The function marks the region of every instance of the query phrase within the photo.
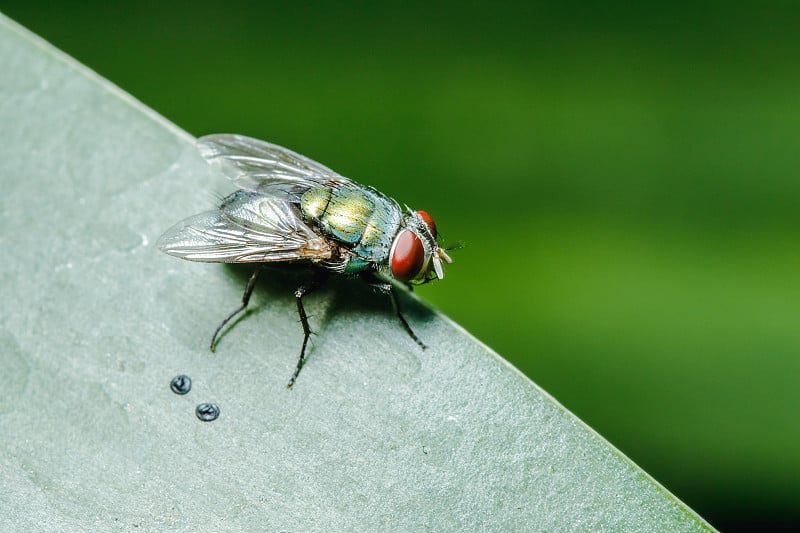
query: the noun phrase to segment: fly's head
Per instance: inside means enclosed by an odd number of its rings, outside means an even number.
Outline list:
[[[393,278],[405,283],[419,284],[426,283],[435,279],[443,279],[444,273],[442,263],[452,263],[451,257],[438,245],[436,224],[428,213],[424,211],[414,211],[408,210],[403,226],[394,239],[389,256],[389,269]]]

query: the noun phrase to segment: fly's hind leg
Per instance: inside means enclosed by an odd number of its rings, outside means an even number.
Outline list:
[[[210,350],[214,353],[222,329],[235,317],[246,309],[260,273],[261,273],[261,268],[259,268],[254,271],[249,280],[246,287],[242,299],[242,305],[228,315],[219,325],[213,334],[210,346]]]
[[[292,388],[305,362],[305,354],[309,338],[312,333],[308,321],[308,317],[303,306],[302,298],[310,293],[321,284],[321,278],[317,277],[308,283],[301,286],[295,291],[297,309],[300,319],[304,335],[300,355],[294,372],[286,388]]]

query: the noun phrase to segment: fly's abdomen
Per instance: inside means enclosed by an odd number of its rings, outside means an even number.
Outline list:
[[[301,198],[301,208],[304,215],[318,223],[326,234],[341,243],[353,245],[357,244],[361,239],[368,221],[374,209],[374,203],[362,190],[350,187],[337,189],[323,188],[316,188],[308,190]]]
[[[383,263],[388,257],[393,238],[397,232],[402,219],[400,208],[395,201],[370,188],[357,186],[344,186],[332,188],[315,188],[307,191],[301,196],[300,206],[304,216],[319,225],[325,234],[334,240],[347,246],[361,263]]]

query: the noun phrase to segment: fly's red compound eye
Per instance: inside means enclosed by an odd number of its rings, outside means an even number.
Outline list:
[[[420,210],[416,212],[418,213],[429,228],[431,232],[433,237],[436,238],[437,236],[437,230],[436,225],[434,221],[430,215],[425,211]]]
[[[424,263],[425,252],[423,244],[417,235],[413,232],[409,230],[403,230],[397,238],[391,258],[391,267],[392,275],[400,281],[409,281],[418,275]]]

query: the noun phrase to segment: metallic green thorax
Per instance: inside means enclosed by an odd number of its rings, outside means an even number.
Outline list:
[[[301,210],[306,220],[319,226],[326,236],[347,248],[352,254],[346,268],[345,272],[355,272],[363,270],[376,263],[385,264],[388,260],[393,240],[402,222],[402,212],[400,206],[392,199],[369,187],[347,185],[330,188],[315,188],[307,190],[302,196],[300,202]]]

